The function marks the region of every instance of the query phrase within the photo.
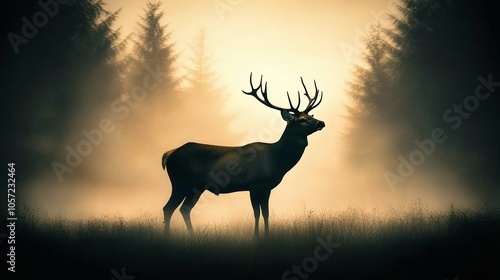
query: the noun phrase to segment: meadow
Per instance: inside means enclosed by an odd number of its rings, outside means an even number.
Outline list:
[[[118,216],[76,220],[70,220],[49,215],[39,210],[23,209],[17,232],[17,269],[16,276],[20,279],[108,279],[123,280],[169,279],[412,279],[500,279],[500,212],[498,208],[485,206],[478,210],[457,209],[451,206],[448,212],[436,212],[418,202],[408,209],[392,209],[389,214],[380,212],[376,209],[349,208],[334,214],[310,212],[294,217],[271,217],[271,235],[267,238],[253,239],[253,221],[248,219],[224,223],[216,223],[194,227],[197,235],[189,237],[184,225],[174,225],[172,235],[165,239],[162,221],[147,214],[128,220]]]

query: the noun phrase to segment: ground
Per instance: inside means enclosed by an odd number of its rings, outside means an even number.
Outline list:
[[[327,213],[310,213],[302,216],[273,219],[271,225],[271,234],[269,238],[253,239],[253,221],[247,220],[231,223],[199,226],[195,237],[189,236],[182,225],[176,225],[170,239],[163,236],[163,223],[145,213],[141,218],[126,220],[120,217],[104,217],[78,221],[52,217],[39,211],[27,210],[19,220],[16,275],[22,279],[125,279],[129,280],[160,279],[401,279],[500,279],[500,210],[486,206],[476,211],[451,208],[449,212],[434,212],[417,203],[409,210],[394,210],[389,214],[381,214],[377,209],[367,210],[351,208],[335,214]]]

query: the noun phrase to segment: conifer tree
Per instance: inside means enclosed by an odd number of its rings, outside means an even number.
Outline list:
[[[160,93],[171,92],[176,86],[176,82],[174,78],[174,64],[176,56],[174,54],[174,45],[170,41],[170,34],[167,29],[168,25],[161,24],[165,13],[161,9],[161,2],[155,3],[148,2],[141,20],[138,24],[138,32],[133,36],[134,46],[131,62],[129,81],[129,88],[142,84],[144,76],[149,73],[148,69],[163,73],[160,88],[154,93]]]
[[[185,79],[187,86],[184,90],[182,102],[189,111],[188,113],[192,122],[196,126],[195,130],[200,134],[199,136],[213,142],[217,141],[222,136],[235,136],[235,132],[230,132],[229,126],[235,115],[225,112],[225,103],[229,94],[224,88],[219,86],[216,72],[212,68],[214,62],[212,58],[208,53],[206,42],[206,32],[201,30],[195,42],[190,48],[189,65],[186,66],[187,72]],[[210,117],[206,118],[208,112]]]
[[[109,105],[109,102],[121,92],[120,69],[118,58],[124,44],[118,40],[120,29],[114,29],[113,25],[120,11],[108,12],[104,7],[104,2],[97,0],[82,0],[59,4],[55,1],[58,11],[56,16],[50,18],[46,25],[37,29],[31,28],[32,37],[26,43],[17,46],[18,52],[5,53],[6,59],[1,84],[7,106],[2,110],[6,117],[2,118],[4,131],[6,137],[2,137],[2,147],[8,147],[5,154],[17,159],[30,169],[25,173],[35,177],[37,168],[50,166],[50,162],[65,152],[64,147],[70,143],[68,136],[79,132],[77,124],[81,124],[83,119],[96,116],[96,109]],[[13,19],[19,19],[27,14],[33,14],[41,10],[37,2],[20,3],[9,10]],[[25,22],[12,20],[11,31],[22,37],[22,27]]]

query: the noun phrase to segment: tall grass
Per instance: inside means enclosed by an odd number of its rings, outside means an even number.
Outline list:
[[[146,279],[281,279],[284,272],[291,269],[293,265],[301,266],[306,258],[314,256],[314,251],[320,244],[319,239],[341,244],[325,261],[317,261],[317,269],[307,274],[307,279],[446,279],[469,279],[500,279],[500,270],[496,269],[500,261],[500,211],[493,207],[485,207],[479,211],[456,209],[452,206],[448,213],[432,211],[417,201],[410,209],[396,209],[382,213],[376,209],[351,208],[338,213],[316,213],[312,211],[296,217],[273,217],[271,225],[271,234],[269,238],[253,239],[253,221],[248,219],[197,226],[196,236],[189,236],[184,227],[173,227],[171,237],[165,238],[163,231],[163,222],[146,213],[135,219],[126,220],[122,217],[104,217],[81,220],[72,220],[51,216],[41,211],[26,209],[20,219],[20,243],[26,251],[20,261],[25,275],[30,277],[43,275],[53,279],[113,279],[112,269],[120,272],[122,267],[137,280]],[[287,279],[306,279],[296,274],[290,274]]]

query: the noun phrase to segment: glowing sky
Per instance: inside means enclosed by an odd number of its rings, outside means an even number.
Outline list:
[[[436,189],[417,190],[410,194],[402,190],[395,194],[386,186],[370,186],[368,176],[383,176],[379,171],[361,170],[345,170],[340,157],[342,146],[341,134],[345,132],[345,104],[348,100],[345,93],[346,85],[355,64],[360,62],[359,55],[363,47],[362,36],[376,18],[387,24],[385,13],[394,10],[394,1],[382,0],[323,0],[319,1],[289,0],[272,1],[228,0],[215,1],[209,0],[173,0],[164,2],[162,7],[165,11],[164,20],[172,34],[171,38],[179,55],[177,66],[181,69],[186,60],[186,51],[195,40],[201,29],[206,30],[207,50],[216,62],[213,68],[220,76],[220,85],[225,87],[229,93],[227,107],[239,113],[232,123],[227,125],[245,136],[239,139],[229,139],[221,136],[217,144],[234,145],[246,143],[251,139],[269,142],[278,140],[285,125],[277,112],[265,107],[241,93],[242,89],[249,90],[249,73],[253,71],[255,76],[262,74],[268,83],[270,99],[277,105],[286,105],[286,91],[295,92],[301,89],[300,76],[311,89],[315,80],[324,94],[324,102],[313,111],[315,117],[326,122],[325,129],[309,137],[309,145],[299,164],[287,174],[282,182],[271,194],[270,209],[272,214],[283,215],[317,209],[329,210],[354,204],[361,205],[368,202],[381,205],[393,200],[404,203],[417,197],[425,197],[428,204],[435,205],[440,201],[448,202],[453,197]],[[91,215],[110,214],[131,215],[147,212],[160,218],[162,208],[170,194],[170,183],[167,176],[158,166],[161,153],[182,143],[187,135],[180,135],[166,146],[151,150],[151,156],[135,161],[141,179],[132,176],[126,183],[133,187],[119,191],[123,186],[108,186],[109,182],[67,181],[62,184],[53,184],[54,175],[37,180],[37,184],[52,187],[34,189],[33,196],[40,201],[47,201],[44,208],[76,215]],[[251,217],[251,208],[248,192],[217,196],[206,193],[197,206],[201,211],[192,210],[194,226],[200,221],[245,215]],[[134,31],[146,1],[107,0],[107,9],[111,11],[122,9],[117,21],[124,36]],[[96,168],[110,172],[117,166],[105,160],[121,152],[111,140],[96,151]],[[89,189],[89,182],[95,187]]]

